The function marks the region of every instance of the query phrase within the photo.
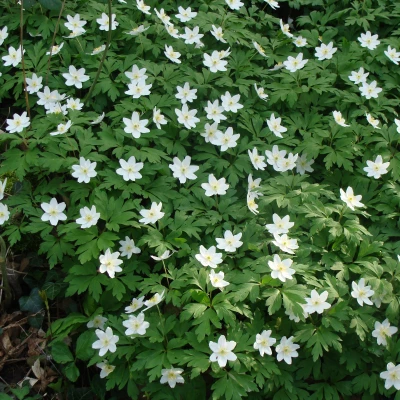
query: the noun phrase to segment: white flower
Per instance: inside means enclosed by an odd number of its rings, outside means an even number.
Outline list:
[[[144,303],[143,304],[144,296],[143,296],[139,298],[133,298],[129,306],[125,307],[125,313],[131,313],[135,312],[142,307],[143,307]]]
[[[270,71],[274,71],[279,70],[285,67],[283,63],[281,62],[277,62],[279,63],[275,64],[273,68],[269,69]]]
[[[129,259],[131,258],[132,254],[137,254],[141,253],[141,249],[135,246],[135,242],[127,236],[126,235],[125,240],[118,241],[121,246],[119,249],[120,252],[122,257],[125,256]]]
[[[96,176],[98,174],[95,170],[97,163],[95,162],[92,163],[90,160],[83,158],[85,157],[80,157],[80,164],[78,165],[73,165],[72,168],[74,171],[72,174],[73,177],[78,179],[78,183],[89,183],[91,178]]]
[[[327,60],[332,59],[333,55],[337,50],[337,48],[333,47],[333,42],[331,42],[327,45],[326,45],[322,43],[320,47],[318,47],[314,50],[316,50],[315,56],[316,56],[318,60],[322,61],[323,60]]]
[[[138,69],[140,68],[136,65],[133,65],[131,71],[126,71],[125,74],[130,80],[133,84],[137,83],[143,80],[145,80],[149,77],[146,74],[147,71],[146,68]]]
[[[0,225],[3,225],[9,219],[10,213],[8,210],[8,206],[4,204],[0,203]]]
[[[229,230],[228,230],[224,232],[224,238],[216,238],[217,243],[217,248],[224,250],[227,252],[235,252],[238,248],[242,246],[243,242],[240,241],[242,234],[241,232],[235,235]]]
[[[16,50],[14,47],[10,46],[8,50],[8,55],[1,57],[4,61],[4,66],[8,66],[13,65],[11,66],[15,67],[21,62],[22,58],[22,48],[20,45]],[[25,54],[25,50],[24,48],[24,52]]]
[[[140,116],[138,112],[133,112],[131,118],[131,119],[127,118],[123,118],[123,121],[125,125],[124,131],[127,133],[131,133],[133,137],[137,139],[140,138],[142,133],[147,133],[151,131],[145,126],[148,124],[148,119],[140,120]]]
[[[100,25],[99,28],[100,30],[109,31],[109,17],[107,14],[103,13],[102,14],[101,18],[96,19],[96,22]],[[111,23],[111,30],[115,30],[119,23],[115,20],[116,16],[115,14],[112,14]]]
[[[160,219],[165,215],[165,213],[161,211],[162,206],[162,202],[158,203],[152,202],[152,204],[150,210],[148,210],[144,209],[140,210],[140,215],[141,214],[143,218],[138,221],[140,222],[147,225],[148,224],[157,222]]]
[[[161,129],[161,125],[163,125],[167,124],[167,120],[166,120],[164,115],[162,113],[161,115],[161,110],[157,109],[157,107],[154,107],[153,110],[153,121],[156,125],[158,129]]]
[[[197,94],[196,96],[197,89],[190,89],[190,87],[189,82],[186,82],[183,87],[178,86],[176,87],[177,91],[177,93],[175,97],[180,100],[182,104],[184,104],[188,102],[193,102],[193,100],[197,99]]]
[[[193,28],[193,30],[187,27],[185,27],[185,34],[181,34],[180,37],[183,39],[185,39],[185,43],[188,44],[194,44],[199,43],[201,39],[204,35],[199,33],[199,27],[197,26]]]
[[[254,87],[259,98],[263,100],[267,101],[266,99],[269,97],[268,94],[267,95],[264,91],[264,88],[260,87],[258,88],[256,84],[254,84]]]
[[[136,0],[137,8],[143,13],[149,15],[151,15],[152,14],[148,11],[152,8],[151,7],[146,5],[143,0]]]
[[[207,123],[206,123],[204,129],[205,127],[205,132],[203,132],[202,131],[201,136],[205,138],[205,141],[214,144],[218,133],[219,132],[218,127],[218,123],[216,122],[212,124],[211,125]]]
[[[333,115],[335,122],[339,125],[343,127],[346,127],[351,126],[345,123],[346,122],[342,115],[343,114],[339,111],[333,111]]]
[[[102,45],[97,47],[93,49],[93,51],[89,54],[92,55],[96,55],[104,51],[106,47],[106,45],[104,44]]]
[[[224,276],[224,274],[221,270],[219,273],[215,273],[215,272],[213,269],[209,274],[209,276],[210,282],[213,287],[222,289],[223,288],[229,285],[229,282],[223,280]]]
[[[172,171],[174,177],[179,179],[180,183],[185,183],[187,179],[192,181],[198,177],[194,174],[199,168],[199,166],[191,165],[191,156],[187,156],[181,161],[176,157],[173,158],[173,164],[169,164],[169,167]]]
[[[267,58],[267,54],[266,56],[265,51],[263,47],[256,42],[254,41],[252,42],[254,47],[260,55]]]
[[[388,319],[386,319],[381,323],[380,324],[377,320],[375,323],[375,328],[373,332],[372,330],[372,336],[376,338],[377,338],[377,344],[386,346],[387,344],[387,337],[390,337],[398,331],[398,328],[390,325]]]
[[[271,346],[275,344],[277,340],[276,339],[271,337],[272,330],[264,330],[261,334],[257,334],[255,344],[254,342],[253,347],[255,350],[259,350],[261,357],[262,355],[263,358],[264,354],[272,355],[272,351]]]
[[[6,177],[2,183],[0,180],[0,199],[1,201],[4,197],[5,190],[7,182],[7,178]]]
[[[96,118],[96,119],[89,123],[92,125],[95,125],[101,123],[103,120],[105,116],[105,115],[104,111],[103,113]]]
[[[240,137],[240,135],[238,134],[233,134],[233,129],[232,127],[228,127],[224,134],[220,131],[216,132],[216,137],[213,143],[214,144],[220,146],[221,146],[221,151],[225,151],[229,148],[233,148],[237,146],[237,141]]]
[[[308,161],[307,160],[307,154],[303,154],[302,156],[297,158],[296,163],[296,170],[300,175],[304,175],[307,172],[313,172],[314,170],[311,166],[314,162],[314,160],[312,159]]]
[[[30,119],[27,115],[27,112],[23,112],[21,115],[15,114],[13,115],[13,119],[7,119],[6,121],[8,125],[5,129],[10,133],[19,133],[23,131],[23,129],[29,127],[30,123]]]
[[[239,94],[232,96],[231,95],[227,90],[224,95],[221,95],[221,98],[222,106],[225,110],[226,111],[230,111],[236,113],[239,109],[243,108],[243,105],[239,103],[240,98]]]
[[[64,24],[68,30],[73,31],[80,29],[84,31],[83,26],[86,25],[87,21],[83,20],[80,19],[80,15],[78,14],[77,14],[73,17],[67,14],[67,20],[69,21],[64,23]]]
[[[207,67],[209,68],[210,72],[227,71],[226,65],[229,63],[225,60],[223,60],[223,58],[220,53],[220,52],[214,50],[211,56],[205,53],[204,54],[204,59],[203,64]]]
[[[358,71],[352,71],[350,76],[348,76],[349,80],[353,81],[356,84],[364,83],[369,75],[369,72],[365,72],[364,74],[364,68],[361,67]]]
[[[68,120],[66,124],[62,123],[58,125],[57,126],[57,131],[51,132],[50,133],[51,136],[54,136],[67,133],[72,124],[72,121]]]
[[[216,251],[216,247],[212,246],[208,249],[207,249],[203,246],[201,244],[199,249],[200,253],[195,255],[195,257],[204,267],[208,267],[215,268],[223,261],[222,258],[222,253],[217,253]]]
[[[158,18],[165,24],[169,25],[171,24],[170,19],[170,18],[165,12],[163,8],[159,11],[156,9],[154,9],[155,12]]]
[[[148,29],[149,29],[149,27],[145,28],[144,25],[140,25],[140,26],[134,28],[130,31],[125,33],[132,36],[136,36],[142,33]]]
[[[87,323],[87,327],[90,328],[97,328],[103,330],[104,330],[104,326],[108,319],[100,315],[97,315],[91,320]]]
[[[181,6],[179,6],[178,9],[179,13],[174,16],[181,21],[183,23],[187,22],[196,17],[197,16],[197,12],[191,11],[191,8],[189,7],[186,9],[185,9]]]
[[[284,360],[287,364],[291,364],[292,362],[292,358],[297,357],[298,357],[298,353],[296,350],[301,347],[293,342],[294,337],[292,335],[288,340],[285,336],[281,338],[280,345],[276,346],[277,356],[277,360],[280,361]]]
[[[364,34],[361,34],[358,40],[363,48],[364,47],[365,47],[371,50],[374,50],[380,43],[380,41],[378,39],[378,35],[371,35],[371,33],[372,32],[368,31]]]
[[[362,195],[354,195],[353,189],[350,187],[348,187],[345,193],[343,189],[340,189],[341,200],[344,201],[349,208],[354,211],[355,206],[356,207],[364,207],[364,205],[359,201],[362,199]]]
[[[109,327],[108,326],[105,332],[99,329],[96,329],[95,333],[99,340],[95,341],[92,345],[93,350],[94,349],[99,349],[99,355],[100,357],[104,356],[109,350],[113,354],[116,350],[116,344],[119,340],[119,337],[117,335],[113,335],[113,330]]]
[[[363,82],[361,87],[359,89],[361,93],[362,96],[366,97],[366,99],[374,98],[378,98],[378,94],[383,91],[382,90],[381,88],[377,87],[377,82],[373,80],[370,84]]]
[[[238,10],[245,4],[239,0],[225,0],[226,4],[233,10]]]
[[[292,153],[289,153],[287,157],[288,158],[282,158],[277,161],[277,165],[275,169],[282,172],[286,171],[291,170],[296,167],[296,163],[298,156],[298,154],[293,155]]]
[[[287,128],[283,127],[281,124],[281,119],[280,117],[276,118],[275,117],[273,112],[269,120],[267,119],[266,121],[270,130],[274,133],[275,136],[282,138],[281,132],[282,133],[283,133],[287,131]]]
[[[56,226],[59,221],[64,221],[68,218],[67,217],[63,212],[65,210],[66,206],[65,202],[58,203],[56,199],[57,198],[52,198],[49,203],[41,203],[41,207],[44,211],[44,213],[41,217],[42,222],[43,221],[49,221],[51,225]]]
[[[361,278],[358,284],[357,283],[353,281],[352,283],[352,287],[353,291],[351,292],[351,296],[356,299],[360,306],[363,306],[364,303],[369,305],[373,304],[371,300],[368,298],[370,297],[375,293],[373,289],[372,291],[369,286],[365,286],[365,282],[364,278]]]
[[[284,282],[288,279],[293,279],[292,275],[295,273],[295,270],[289,267],[292,265],[293,261],[290,259],[281,260],[281,259],[278,255],[274,255],[274,260],[272,261],[268,261],[268,264],[272,271],[270,276],[274,279],[278,279],[283,282]]]
[[[76,28],[67,36],[62,36],[65,38],[75,38],[82,35],[86,32],[86,30],[82,28]]]
[[[50,103],[48,107],[47,108],[46,114],[59,114],[66,115],[68,114],[67,107],[66,105],[62,105],[59,103]],[[66,133],[67,129],[72,125],[72,121],[68,121],[67,124],[59,124],[57,128],[61,131],[56,130],[58,131],[55,132],[51,132],[50,135],[54,136],[62,133]]]
[[[149,309],[154,306],[158,305],[164,298],[165,289],[161,294],[157,293],[148,300],[144,302],[144,305],[147,307],[142,311],[145,311]]]
[[[74,110],[80,110],[82,109],[84,105],[80,100],[81,99],[75,98],[77,99],[72,98],[68,98],[67,101],[66,107],[69,109]]]
[[[136,160],[134,156],[131,156],[128,160],[128,161],[121,159],[119,161],[121,168],[118,168],[116,171],[117,174],[122,176],[125,181],[134,181],[137,179],[141,179],[142,177],[141,173],[139,171],[143,168],[144,164],[142,162],[136,163]]]
[[[150,257],[157,261],[160,261],[165,260],[169,258],[173,255],[174,252],[170,253],[172,252],[170,250],[166,250],[161,256],[157,256],[151,255]]]
[[[396,129],[399,134],[400,132],[400,120],[396,119],[394,119],[394,121],[396,125]]]
[[[282,33],[288,37],[291,38],[293,37],[293,34],[290,33],[290,29],[289,24],[284,24],[281,18],[280,21],[280,25]]]
[[[387,371],[382,372],[380,373],[380,377],[385,380],[385,389],[389,389],[393,386],[394,386],[396,390],[400,390],[400,364],[396,365],[396,366],[392,363],[391,362],[387,364]]]
[[[194,128],[196,127],[196,123],[200,121],[200,119],[194,116],[197,114],[197,110],[194,109],[189,111],[187,103],[182,106],[182,110],[176,109],[175,108],[175,112],[178,117],[178,121],[179,123],[184,125],[187,129]]]
[[[227,341],[224,335],[221,335],[218,340],[218,342],[214,342],[210,341],[209,346],[212,352],[213,352],[210,357],[210,362],[218,362],[219,366],[222,368],[226,366],[228,360],[231,361],[236,361],[237,357],[232,351],[236,346],[237,343],[234,341]]]
[[[278,234],[274,234],[274,238],[275,240],[271,242],[276,246],[279,247],[281,251],[291,254],[294,254],[294,250],[298,249],[297,239],[290,239],[287,235],[287,234],[280,235]]]
[[[145,79],[141,79],[133,83],[129,83],[128,86],[129,91],[125,91],[125,94],[131,95],[133,99],[134,98],[139,98],[142,96],[150,95],[150,90],[152,86],[152,84],[150,84],[146,85]]]
[[[228,190],[229,186],[230,185],[226,184],[226,179],[224,178],[217,180],[213,174],[210,174],[208,178],[208,183],[204,183],[200,186],[205,190],[205,195],[208,197],[215,195],[225,195],[227,190]]]
[[[114,278],[116,272],[120,272],[123,270],[122,269],[119,265],[123,263],[123,261],[119,259],[120,253],[118,252],[111,253],[110,249],[108,248],[105,253],[104,255],[99,255],[100,265],[99,270],[102,274],[103,273],[107,272],[110,277],[110,278]]]
[[[227,43],[225,39],[223,37],[223,32],[221,27],[217,27],[214,25],[212,25],[212,30],[210,32],[215,38],[223,43]]]
[[[165,49],[164,53],[167,58],[172,62],[180,64],[182,62],[179,59],[181,55],[181,53],[174,51],[173,47],[165,45]]]
[[[97,213],[96,207],[93,205],[90,210],[88,207],[84,207],[80,209],[80,213],[81,217],[76,220],[76,223],[80,225],[82,229],[85,229],[90,227],[96,225],[100,217],[100,213]]]
[[[271,151],[266,150],[265,153],[267,157],[267,163],[273,166],[273,167],[276,171],[278,167],[278,162],[279,162],[284,159],[286,154],[286,150],[279,150],[278,146],[274,145]]]
[[[42,77],[38,77],[34,72],[32,75],[32,78],[26,78],[27,88],[28,93],[32,94],[37,92],[43,87],[42,82],[43,78]]]
[[[258,152],[257,148],[253,148],[253,150],[252,151],[248,150],[248,154],[250,158],[250,160],[253,166],[256,170],[264,170],[266,166],[265,162],[264,161],[265,157],[261,155],[258,154]]]
[[[397,65],[399,65],[400,57],[400,52],[397,52],[396,48],[391,48],[391,46],[388,46],[388,48],[384,53],[391,61]]]
[[[319,294],[315,289],[311,291],[311,297],[309,298],[305,298],[305,301],[308,303],[304,305],[303,306],[304,311],[310,314],[317,312],[318,314],[322,314],[324,310],[329,309],[332,305],[325,301],[328,297],[328,293],[329,292],[325,291],[320,294]]]
[[[180,35],[179,31],[177,30],[173,24],[165,24],[164,26],[169,35],[174,38],[180,38],[181,35]]]
[[[108,362],[107,361],[103,361],[105,362],[97,363],[96,366],[101,369],[100,374],[100,378],[102,379],[106,377],[115,370],[115,366],[108,364]]]
[[[291,216],[287,215],[281,219],[275,212],[272,217],[274,223],[272,224],[268,224],[265,226],[269,233],[274,234],[272,235],[279,234],[283,234],[288,233],[290,228],[294,227],[294,223],[290,221],[290,217]]]
[[[248,192],[246,197],[247,205],[247,206],[249,209],[253,214],[257,214],[259,213],[258,209],[258,205],[255,203],[255,199],[259,198],[258,197],[258,195],[256,193]]]
[[[208,99],[207,105],[204,110],[207,114],[207,118],[211,120],[212,120],[218,124],[219,123],[223,120],[225,120],[228,118],[222,113],[225,111],[224,107],[219,105],[219,100],[215,100],[212,104]]]
[[[1,29],[0,30],[0,45],[2,45],[4,41],[8,36],[8,28],[9,27],[5,26]]]
[[[378,127],[378,125],[380,122],[379,120],[374,118],[371,114],[367,113],[366,114],[366,118],[368,122],[368,123],[372,125],[374,129],[382,129]]]
[[[81,67],[78,71],[73,65],[69,65],[69,72],[67,73],[63,73],[62,75],[66,80],[65,84],[68,86],[74,86],[79,89],[82,88],[82,83],[87,81],[88,79],[89,81],[89,76],[85,74],[85,69]]]
[[[260,187],[261,179],[262,178],[258,178],[253,180],[252,175],[253,174],[249,174],[248,177],[248,192],[250,192],[256,196],[256,198],[257,198],[263,195],[255,190]]]
[[[273,0],[264,0],[265,2],[271,6],[271,8],[276,9],[276,8],[280,8],[280,7],[277,1]]]
[[[307,45],[307,41],[304,37],[300,36],[297,37],[293,39],[293,43],[294,43],[296,47],[303,47]]]
[[[145,334],[147,329],[150,325],[148,321],[144,321],[144,316],[145,317],[143,312],[142,312],[136,317],[131,315],[128,320],[126,320],[122,322],[123,326],[127,328],[126,332],[125,330],[125,335],[129,336],[137,334],[138,335],[143,335]]]
[[[183,373],[183,369],[179,368],[172,368],[168,369],[163,369],[161,370],[162,376],[160,380],[160,384],[168,383],[171,388],[174,388],[176,385],[176,383],[184,383],[184,378],[181,376],[179,376]]]
[[[291,56],[288,56],[287,60],[283,62],[284,67],[290,72],[294,72],[303,68],[308,61],[308,59],[303,59],[303,53],[299,53],[295,58]]]

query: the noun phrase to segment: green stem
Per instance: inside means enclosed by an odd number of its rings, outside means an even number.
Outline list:
[[[164,272],[165,272],[168,285],[168,288],[170,288],[170,283],[168,278],[168,274],[165,264],[164,260],[162,260],[162,263],[164,268]]]
[[[109,21],[109,25],[108,36],[106,46],[98,69],[94,80],[90,88],[88,93],[84,99],[82,103],[86,103],[90,98],[94,88],[97,82],[103,66],[111,41],[112,31],[112,0],[108,0]]]
[[[31,120],[30,106],[29,101],[27,89],[26,76],[24,57],[23,44],[23,3],[21,0],[20,11],[20,42],[21,60],[22,70],[24,89],[25,100],[27,109],[28,116]],[[25,138],[23,139],[25,144],[26,146],[27,144]]]
[[[2,275],[3,284],[3,288],[5,293],[3,306],[2,307],[3,311],[7,310],[8,306],[11,304],[12,296],[11,289],[9,284],[6,263],[6,245],[2,237],[0,235],[0,267]]]
[[[155,306],[157,307],[160,319],[160,323],[162,330],[163,335],[166,342],[168,345],[168,339],[165,331],[165,327],[163,319],[163,317],[160,310],[158,305]]]
[[[47,65],[46,78],[46,87],[48,84],[48,76],[50,67],[50,63],[52,55],[52,51],[55,41],[55,40],[58,30],[61,18],[64,8],[66,0],[63,0],[63,1],[58,17],[54,32],[50,49],[50,53]]]

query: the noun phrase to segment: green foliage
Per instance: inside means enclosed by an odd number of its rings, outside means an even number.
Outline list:
[[[6,11],[0,18],[0,29],[7,25],[8,35],[3,41],[0,86],[2,132],[0,136],[0,179],[2,236],[11,247],[31,241],[48,264],[49,273],[30,294],[19,299],[20,309],[35,314],[59,297],[77,297],[80,308],[53,322],[48,330],[52,361],[66,380],[80,386],[84,369],[90,366],[91,390],[98,398],[210,399],[298,400],[393,398],[395,388],[386,389],[381,373],[399,360],[400,344],[397,331],[379,337],[378,328],[386,318],[392,328],[399,324],[400,252],[400,178],[399,135],[400,76],[398,65],[386,53],[389,46],[400,50],[400,4],[386,1],[281,0],[277,10],[273,1],[247,1],[235,11],[234,0],[193,0],[189,5],[198,15],[184,23],[177,16],[179,3],[147,0],[150,14],[139,11],[140,2],[24,0],[22,23],[24,62],[5,66],[10,47],[19,48],[21,7],[13,2],[0,2]],[[210,344],[223,336],[236,344],[227,363],[213,358]],[[362,68],[382,91],[368,98],[361,90],[363,83],[354,84],[354,74]],[[184,106],[178,97],[186,82],[197,95],[185,103],[198,120],[180,116]],[[135,66],[145,74],[150,93],[135,95],[136,86],[131,81]],[[217,132],[209,132],[213,114],[205,108],[217,100],[224,106]],[[110,31],[96,20],[109,13],[110,5],[119,25]],[[380,44],[371,50],[359,40],[366,31],[379,35]],[[86,32],[70,37],[69,21],[78,14]],[[103,354],[98,347],[108,347],[100,338],[110,328],[119,340]],[[279,15],[292,15],[291,38],[281,30]],[[23,93],[34,73],[42,79],[39,92]],[[196,27],[203,36],[198,46],[181,36]],[[30,116],[25,129],[12,129],[14,114]],[[296,345],[289,359],[279,347],[285,337]],[[301,52],[306,63],[293,72],[287,63]],[[275,344],[261,352],[260,335],[266,330]],[[337,50],[328,57],[317,57],[322,45],[331,44]],[[86,78],[72,84],[71,66],[83,70]],[[179,64],[166,57],[166,45],[181,53]],[[215,194],[218,184],[206,186],[212,174],[228,187]],[[164,24],[156,12],[163,9],[175,26]],[[52,104],[44,106],[44,85],[49,87]],[[167,370],[181,372],[174,388]],[[140,331],[134,325],[142,310],[145,322]],[[221,27],[225,43],[209,33]],[[17,397],[29,395],[24,386],[12,394]],[[237,101],[223,102],[226,94],[241,97]],[[216,71],[205,60],[214,53],[214,63]],[[180,163],[188,156],[194,170]],[[377,175],[366,168],[372,163],[380,171]],[[344,121],[333,117],[333,111],[340,111]],[[61,209],[48,211],[53,200]],[[368,294],[362,302],[363,283]],[[378,155],[387,166],[379,166]],[[236,140],[228,136],[230,127]],[[212,254],[213,245],[220,257]]]

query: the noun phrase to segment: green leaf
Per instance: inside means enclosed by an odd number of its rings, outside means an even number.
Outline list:
[[[94,356],[96,352],[92,347],[92,345],[96,339],[97,338],[95,332],[92,330],[88,330],[80,335],[77,340],[76,345],[76,357],[81,360],[86,361],[93,357]]]
[[[43,309],[44,305],[39,293],[39,289],[34,287],[31,291],[29,296],[25,296],[20,298],[19,301],[20,308],[22,311],[26,311],[32,313],[36,313]]]
[[[64,342],[60,341],[56,341],[51,344],[51,354],[55,362],[62,364],[69,362],[74,361],[74,358],[69,348]]]
[[[74,363],[71,363],[67,365],[64,370],[65,376],[72,382],[76,382],[80,375],[79,369],[78,369]]]

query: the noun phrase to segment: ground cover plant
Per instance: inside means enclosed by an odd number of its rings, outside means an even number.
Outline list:
[[[95,1],[25,0],[21,5],[3,0],[0,21],[0,75],[1,123],[0,209],[3,310],[12,305],[5,260],[15,253],[35,249],[37,254],[25,283],[28,293],[19,300],[20,310],[33,313],[29,322],[34,328],[45,327],[46,347],[32,359],[36,382],[28,379],[22,388],[5,388],[9,395],[21,398],[48,390],[65,394],[68,387],[85,386],[94,398],[210,399],[400,399],[400,342],[398,333],[400,288],[400,157],[399,153],[400,3],[391,1],[303,0],[276,1],[198,0],[183,2],[144,0]],[[64,301],[62,315],[51,314],[54,303]],[[52,376],[43,388],[40,378]]]

